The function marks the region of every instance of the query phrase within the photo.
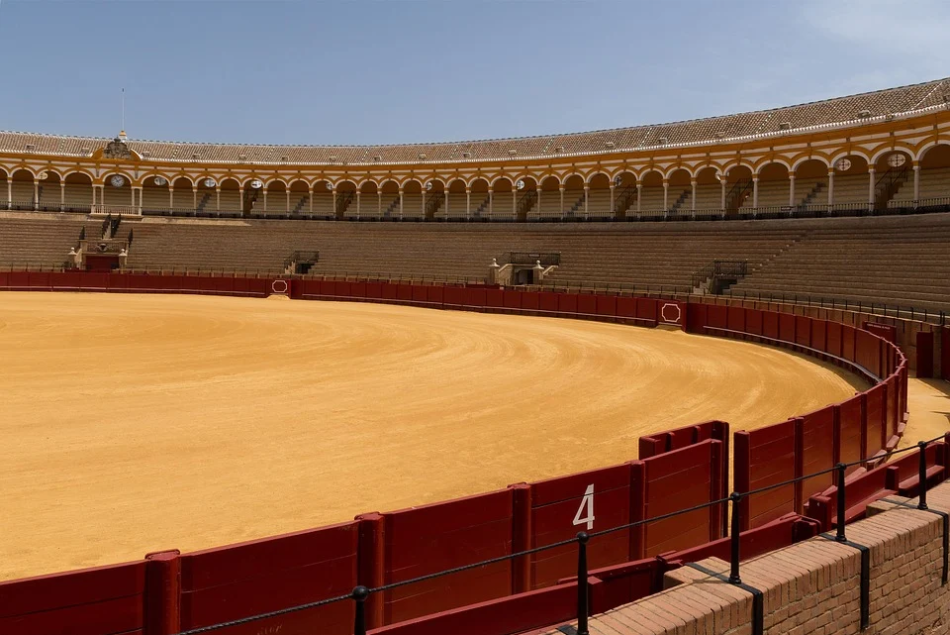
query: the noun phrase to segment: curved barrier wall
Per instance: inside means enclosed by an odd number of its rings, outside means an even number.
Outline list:
[[[0,584],[0,632],[67,633],[80,623],[89,635],[164,635],[316,601],[347,592],[358,584],[375,587],[559,542],[583,530],[601,531],[723,498],[728,488],[729,428],[725,422],[708,422],[641,438],[639,461],[402,511],[364,514],[348,523],[193,553],[166,552],[148,555],[144,561]],[[835,322],[756,309],[699,304],[652,298],[371,282],[73,272],[0,272],[0,290],[213,294],[258,297],[279,293],[298,299],[384,302],[424,307],[602,320],[755,341],[802,352],[847,368],[868,380],[872,387],[843,402],[757,430],[733,434],[735,490],[747,491],[827,469],[840,461],[864,461],[847,475],[848,518],[859,518],[868,503],[892,492],[911,493],[917,486],[912,453],[892,465],[881,461],[901,436],[906,415],[907,360],[895,345],[874,333]],[[367,605],[369,626],[383,632],[470,632],[474,619],[480,633],[510,633],[554,623],[576,611],[576,557],[566,546],[372,595]],[[593,607],[598,612],[658,590],[663,571],[726,548],[726,510],[723,504],[610,534],[590,544],[591,588]],[[743,499],[743,558],[782,546],[833,526],[836,485],[829,473]],[[319,607],[220,630],[233,634],[349,633],[352,626],[352,602]],[[928,448],[928,479],[943,480],[948,462],[946,443]]]

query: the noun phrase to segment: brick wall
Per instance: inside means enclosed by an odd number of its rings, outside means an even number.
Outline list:
[[[873,503],[866,519],[847,526],[847,539],[870,548],[869,624],[864,633],[886,635],[906,635],[950,633],[950,585],[942,586],[943,552],[943,521],[939,515],[886,502]],[[860,633],[860,588],[861,556],[858,549],[818,537],[741,564],[742,582],[763,592],[764,632],[769,635],[823,635]],[[666,591],[591,619],[591,635],[752,635],[753,593],[723,581],[729,576],[729,564],[713,558],[666,574]],[[950,511],[950,483],[931,490],[927,498],[931,509]],[[557,633],[571,632],[563,627]],[[896,497],[887,500],[907,501]]]

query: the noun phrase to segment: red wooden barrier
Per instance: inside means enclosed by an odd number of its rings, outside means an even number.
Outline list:
[[[711,305],[706,307],[706,326],[717,328],[728,328],[728,306]]]
[[[504,291],[500,289],[485,289],[485,299],[484,306],[495,308],[499,308],[504,306]]]
[[[775,550],[783,548],[815,536],[820,532],[820,523],[814,520],[791,512],[760,527],[740,532],[740,561],[745,561]],[[718,540],[684,550],[662,554],[658,558],[661,563],[661,573],[678,568],[688,563],[697,562],[710,557],[716,557],[728,563],[731,559],[731,538],[725,537]]]
[[[803,346],[811,346],[812,334],[812,322],[811,318],[803,316],[796,316],[795,333],[795,342]]]
[[[900,495],[913,498],[918,496],[920,492],[919,465],[919,451],[906,453],[895,460],[888,462],[885,467],[886,472],[885,483],[887,489],[897,491]],[[928,490],[947,479],[948,459],[948,445],[944,442],[937,442],[928,445],[925,451],[925,456],[927,465],[926,476]]]
[[[727,327],[728,329],[742,332],[746,332],[746,309],[739,306],[728,306]]]
[[[779,339],[779,314],[770,311],[763,314],[763,336],[774,339]]]
[[[531,484],[531,507],[532,549],[572,538],[580,531],[601,531],[631,522],[631,474],[629,466],[622,465],[539,482]],[[556,583],[560,579],[577,572],[577,546],[572,544],[531,555],[531,588],[537,588]],[[622,530],[601,537],[587,545],[590,567],[601,567],[630,560],[629,543],[629,530]]]
[[[357,521],[183,555],[181,559],[181,624],[183,631],[346,594],[357,585],[359,533]],[[276,632],[302,635],[316,631],[343,635],[351,632],[354,610],[352,602],[346,601],[216,631],[233,635],[254,635],[261,632]]]
[[[513,534],[512,510],[513,505],[510,489],[384,514],[385,579],[387,584],[402,581],[480,561],[510,554]],[[394,589],[383,593],[384,624],[389,624],[509,595],[512,590],[512,564],[509,559],[499,563]]]
[[[0,583],[0,633],[14,635],[71,635],[78,632],[87,635],[152,634],[145,632],[144,599],[146,562],[136,562]]]
[[[549,292],[538,292],[539,300],[539,307],[541,311],[553,314],[558,314],[560,302],[560,294]]]
[[[826,352],[839,357],[844,357],[843,350],[843,335],[842,331],[843,325],[837,322],[827,322],[826,347]]]
[[[866,400],[866,422],[865,455],[868,460],[883,454],[883,449],[886,443],[887,437],[885,413],[886,387],[881,384],[865,392]]]
[[[510,309],[522,309],[522,297],[523,295],[521,291],[513,290],[505,290],[503,293],[503,307]]]
[[[557,301],[557,311],[564,317],[571,317],[578,312],[578,294],[573,294],[563,293],[561,294],[555,294]]]
[[[589,316],[597,315],[597,296],[588,294],[579,294],[577,297],[577,313]]]
[[[722,480],[727,477],[720,472],[722,444],[714,439],[631,463],[632,472],[632,521],[644,520],[718,499],[722,489]],[[723,506],[715,505],[667,519],[634,527],[631,531],[631,559],[640,559],[667,551],[683,548],[716,539],[721,535]]]
[[[841,326],[842,357],[849,361],[855,362],[855,330],[853,327],[846,325]]]
[[[796,316],[791,314],[783,313],[778,315],[779,323],[779,328],[778,339],[779,339],[785,342],[794,343],[796,340],[795,334],[796,324]]]
[[[893,344],[896,344],[896,328],[892,325],[881,324],[868,321],[865,321],[862,326],[863,329]]]
[[[536,311],[540,309],[540,294],[537,292],[521,292],[522,309],[529,311]]]
[[[756,309],[746,309],[745,321],[746,325],[745,332],[756,335],[763,335],[763,311]]]
[[[887,488],[886,475],[887,463],[877,468],[854,476],[848,479],[846,483],[846,500],[847,508],[845,514],[846,522],[850,523],[854,520],[863,517],[869,504],[897,492]],[[833,486],[821,494],[811,497],[805,504],[805,514],[821,523],[823,531],[828,531],[837,526],[837,488]]]
[[[577,587],[575,582],[477,603],[406,621],[370,631],[370,635],[506,635],[524,632],[577,618]],[[598,594],[599,581],[590,580],[592,594]]]
[[[596,313],[601,316],[612,317],[617,315],[617,296],[596,296]]]
[[[770,486],[802,475],[802,453],[800,448],[798,431],[801,419],[791,419],[786,421],[749,432],[741,431],[734,434],[734,487],[737,492],[746,492]],[[793,484],[789,484],[743,498],[740,518],[743,530],[762,526],[788,513],[797,511],[800,504],[800,488]]]
[[[656,558],[648,558],[590,571],[590,575],[600,582],[593,590],[591,601],[591,610],[595,613],[602,613],[622,605],[638,600],[662,589],[661,562]]]
[[[833,405],[801,416],[800,445],[802,453],[802,475],[831,470],[840,459],[840,424],[837,419],[839,410]],[[799,500],[803,500],[822,491],[833,484],[833,472],[805,479],[801,483]]]
[[[828,322],[827,320],[817,319],[813,319],[811,323],[811,347],[820,351],[828,352],[827,336]]]
[[[657,300],[646,298],[638,298],[636,303],[637,309],[637,317],[642,320],[646,320],[650,324],[655,326],[659,319],[658,314],[659,308]]]

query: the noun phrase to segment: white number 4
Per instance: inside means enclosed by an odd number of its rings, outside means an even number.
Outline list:
[[[581,503],[576,513],[573,522],[573,526],[581,525],[586,523],[588,531],[592,530],[595,518],[594,513],[594,484],[588,485],[582,498]]]

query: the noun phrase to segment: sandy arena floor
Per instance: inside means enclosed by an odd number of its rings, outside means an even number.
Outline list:
[[[847,397],[863,387],[856,379],[804,357],[746,343],[592,322],[440,311],[379,305],[179,296],[0,293],[0,493],[0,580],[141,558],[148,551],[173,548],[189,551],[346,520],[361,512],[393,510],[635,459],[639,435],[714,418],[729,420],[736,430],[770,424]]]

